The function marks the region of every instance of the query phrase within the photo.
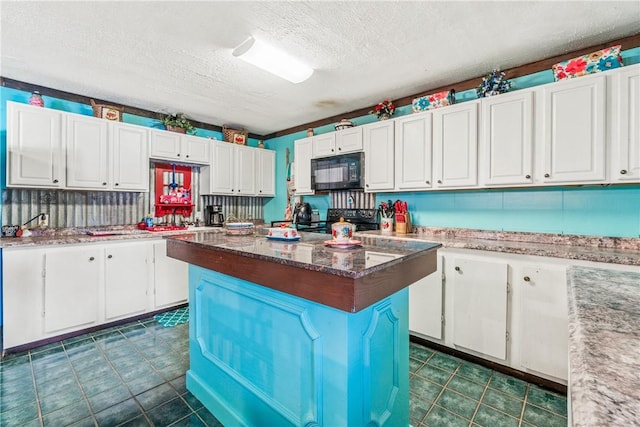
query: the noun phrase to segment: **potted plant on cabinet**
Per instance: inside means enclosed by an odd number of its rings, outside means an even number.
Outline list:
[[[184,115],[183,113],[177,113],[173,114],[167,115],[162,118],[162,122],[166,129],[170,131],[181,133],[186,133],[192,135],[196,133],[196,129],[191,123]]]

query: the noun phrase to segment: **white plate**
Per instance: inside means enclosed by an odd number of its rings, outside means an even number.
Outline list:
[[[336,242],[332,240],[326,240],[328,241],[324,241],[324,244],[331,247],[342,248],[351,248],[355,247],[360,246],[362,242],[358,240],[351,240],[348,242]]]

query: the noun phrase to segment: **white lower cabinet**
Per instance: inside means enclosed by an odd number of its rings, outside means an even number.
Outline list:
[[[535,374],[541,374],[567,380],[568,371],[568,318],[566,276],[566,267],[560,266],[527,264],[518,267],[514,274],[514,310],[518,315],[515,320],[519,323],[518,329],[520,364],[522,370],[531,371]]]
[[[137,242],[135,243],[111,244],[105,247],[102,254],[104,262],[104,285],[105,307],[105,320],[110,321],[143,313],[148,311],[150,280],[153,276],[150,274],[151,258],[151,245],[147,242]]]
[[[443,336],[443,302],[442,257],[438,255],[437,262],[437,270],[424,278],[409,286],[409,329],[411,333],[421,336],[441,340]]]
[[[103,250],[99,246],[85,247],[64,247],[48,250],[44,255],[44,287],[44,323],[43,333],[48,334],[80,327],[87,327],[99,323],[99,288],[101,268],[100,261]]]
[[[566,383],[568,375],[568,317],[566,271],[572,265],[604,266],[600,264],[569,260],[461,249],[445,249],[438,250],[438,271],[409,287],[409,328],[411,334],[512,368],[561,383]],[[605,268],[612,268],[608,263]]]
[[[157,309],[174,305],[186,302],[188,298],[188,264],[184,262],[171,258],[166,255],[166,239],[153,243],[154,274],[155,278],[154,308]]]
[[[3,348],[9,349],[45,339],[145,313],[186,302],[188,294],[188,279],[187,264],[167,257],[165,240],[138,240],[125,242],[53,246],[37,248],[6,248],[2,250]]]
[[[507,316],[508,266],[506,262],[495,260],[469,258],[461,256],[450,257],[451,262],[447,263],[446,274],[448,288],[452,291],[453,307],[452,319],[453,323],[453,334],[452,338],[454,346],[471,350],[501,360],[506,360],[507,354]]]

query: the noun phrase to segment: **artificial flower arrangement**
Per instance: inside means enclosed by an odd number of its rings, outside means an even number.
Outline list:
[[[172,128],[177,128],[184,129],[188,134],[192,135],[196,133],[196,129],[191,123],[184,115],[184,113],[177,113],[175,114],[167,115],[162,118],[162,123],[167,129]]]
[[[504,93],[511,89],[512,85],[508,80],[504,80],[505,73],[497,70],[493,70],[483,78],[482,82],[476,89],[476,91],[478,98],[486,97]]]
[[[395,111],[395,107],[391,100],[384,100],[376,105],[373,110],[368,113],[371,114],[375,114],[378,119],[387,119],[391,117]]]

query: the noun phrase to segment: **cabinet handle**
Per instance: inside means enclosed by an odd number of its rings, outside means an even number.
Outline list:
[[[95,259],[92,255],[89,259],[90,262],[95,260]]]
[[[461,270],[459,266],[457,266],[453,269],[456,271],[460,272]]]
[[[180,154],[178,152],[177,157],[180,157]]]
[[[426,184],[430,184],[430,181],[428,180],[427,179]]]
[[[364,185],[368,188],[369,188],[369,184]]]
[[[620,171],[620,174],[625,175],[627,172],[628,171],[624,169]]]
[[[118,184],[116,181],[115,186],[119,186],[119,182]]]
[[[531,179],[531,175],[528,174],[524,177],[527,179]]]
[[[103,182],[102,185],[105,186],[108,184],[105,182]]]
[[[334,149],[331,149],[331,152],[334,152]]]
[[[189,155],[184,156],[187,158],[189,158]]]
[[[524,276],[523,280],[526,282],[530,282],[530,277],[528,276]]]
[[[106,257],[109,259],[113,258],[114,257],[110,254]]]
[[[438,184],[442,184],[442,180],[438,180],[437,182]]]
[[[549,178],[550,176],[550,174],[546,173],[544,175],[545,178]]]
[[[58,179],[54,179],[53,182],[53,183],[57,183],[60,181]]]
[[[340,148],[339,146],[338,151],[341,151],[341,147]]]

